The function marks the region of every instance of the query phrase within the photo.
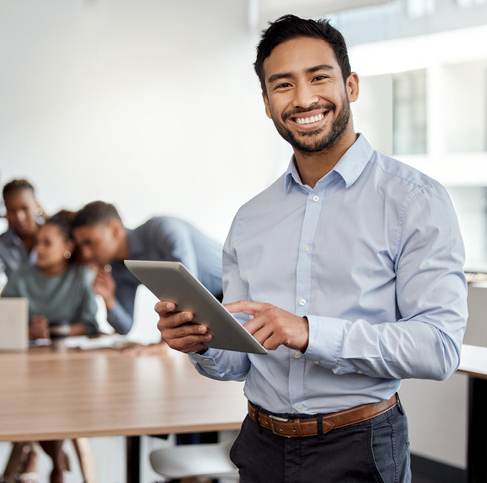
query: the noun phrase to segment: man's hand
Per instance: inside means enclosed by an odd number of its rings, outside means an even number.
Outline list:
[[[224,304],[227,310],[233,313],[240,312],[253,316],[253,318],[243,325],[267,350],[274,350],[281,345],[304,352],[305,352],[308,345],[309,335],[309,328],[307,318],[297,316],[270,304],[247,301],[239,301],[234,303]]]
[[[102,297],[105,303],[107,310],[108,311],[112,310],[114,306],[116,301],[115,294],[116,285],[115,281],[113,277],[109,271],[102,267],[95,267],[96,273],[93,285],[94,292]]]
[[[207,346],[203,343],[211,340],[212,336],[207,333],[207,327],[203,325],[192,324],[193,314],[189,312],[176,312],[176,305],[172,302],[166,301],[162,301],[156,304],[155,309],[160,318],[157,326],[161,333],[161,338],[173,349],[186,353],[207,351]]]

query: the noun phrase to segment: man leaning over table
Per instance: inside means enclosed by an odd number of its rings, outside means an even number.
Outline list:
[[[77,244],[85,261],[92,264],[97,270],[94,286],[95,292],[103,298],[107,311],[107,320],[117,333],[124,334],[129,332],[133,324],[135,297],[140,282],[124,265],[124,259],[166,261],[178,261],[185,265],[213,295],[221,300],[222,295],[221,262],[221,244],[201,232],[188,222],[175,217],[163,216],[153,217],[135,229],[126,228],[115,206],[101,201],[93,201],[84,206],[76,215],[73,224],[73,233]]]
[[[455,213],[445,189],[434,179],[374,150],[363,135],[355,133],[349,106],[359,95],[359,78],[351,69],[343,36],[326,21],[313,21],[285,15],[269,26],[258,45],[255,69],[261,82],[265,111],[283,138],[293,146],[294,155],[284,176],[238,210],[225,245],[223,265],[224,303],[269,352],[268,356],[209,349],[204,345],[211,337],[203,325],[182,325],[193,317],[166,300],[156,305],[162,337],[173,348],[187,353],[201,375],[220,380],[245,380],[245,395],[249,401],[249,412],[230,454],[239,469],[242,482],[410,482],[407,417],[396,395],[402,378],[446,379],[456,369],[467,318],[466,285],[463,272],[464,250]]]

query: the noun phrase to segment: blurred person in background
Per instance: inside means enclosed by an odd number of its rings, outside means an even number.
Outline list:
[[[8,224],[8,230],[4,233],[0,235],[0,272],[4,272],[8,279],[13,272],[23,264],[28,263],[34,263],[36,258],[36,253],[35,246],[40,225],[43,223],[43,211],[36,199],[34,188],[30,182],[24,179],[15,179],[5,185],[3,189],[3,196]]]
[[[67,329],[65,335],[94,335],[98,333],[98,325],[96,319],[97,305],[92,287],[93,275],[87,267],[75,262],[75,251],[76,247],[71,232],[71,224],[74,214],[66,211],[61,211],[49,219],[39,228],[35,247],[37,251],[37,260],[35,264],[25,264],[12,273],[2,293],[2,297],[26,297],[29,302],[29,339],[51,339],[50,327],[62,325]],[[53,466],[50,478],[51,483],[62,483],[64,479],[64,471],[69,469],[69,460],[63,449],[63,440],[39,442],[43,449],[52,458]],[[35,481],[36,455],[35,450],[31,450],[26,456],[21,473],[25,476],[23,481]]]
[[[85,261],[95,266],[97,273],[94,284],[95,292],[103,298],[107,311],[107,320],[118,333],[127,335],[133,324],[134,308],[136,291],[141,282],[123,265],[125,259],[181,262],[217,299],[222,300],[222,281],[221,277],[222,253],[222,245],[202,233],[190,224],[180,219],[166,216],[153,217],[137,228],[131,229],[124,227],[120,216],[114,205],[100,201],[95,201],[88,204],[77,213],[73,223],[73,234]]]
[[[125,267],[124,259],[181,262],[218,300],[222,301],[222,245],[196,229],[193,225],[177,218],[166,216],[153,217],[137,228],[131,229],[124,227],[121,217],[113,205],[102,201],[90,202],[78,212],[73,223],[73,234],[84,260],[94,266],[97,273],[94,283],[94,291],[102,297],[106,305],[108,322],[119,334],[127,334],[133,326],[136,291],[141,282]],[[216,442],[217,436],[216,432],[200,433],[176,434],[176,444],[209,443]],[[153,344],[126,349],[125,354],[134,356],[158,354],[167,346],[163,341]]]
[[[37,252],[37,263],[23,265],[14,272],[9,279],[2,294],[3,297],[26,297],[29,301],[29,308],[30,324],[29,335],[31,339],[49,339],[49,323],[55,321],[67,321],[70,327],[69,335],[94,335],[98,333],[98,325],[96,321],[97,306],[92,286],[93,277],[88,267],[75,262],[75,251],[76,247],[71,232],[71,220],[75,214],[65,211],[61,211],[52,217],[46,220],[45,224],[40,227],[36,246]]]

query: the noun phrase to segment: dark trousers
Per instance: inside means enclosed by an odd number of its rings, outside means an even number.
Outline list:
[[[409,483],[411,479],[407,419],[401,407],[397,405],[388,411],[370,420],[334,430],[320,437],[288,438],[276,435],[270,431],[261,427],[247,415],[242,428],[231,450],[230,457],[239,470],[241,483],[370,483],[374,482],[395,483]]]

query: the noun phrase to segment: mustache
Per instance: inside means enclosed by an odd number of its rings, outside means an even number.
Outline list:
[[[290,117],[309,112],[316,110],[323,110],[328,111],[333,110],[337,107],[333,103],[329,102],[322,104],[313,104],[306,108],[297,108],[286,111],[281,116],[283,121],[285,121]]]

